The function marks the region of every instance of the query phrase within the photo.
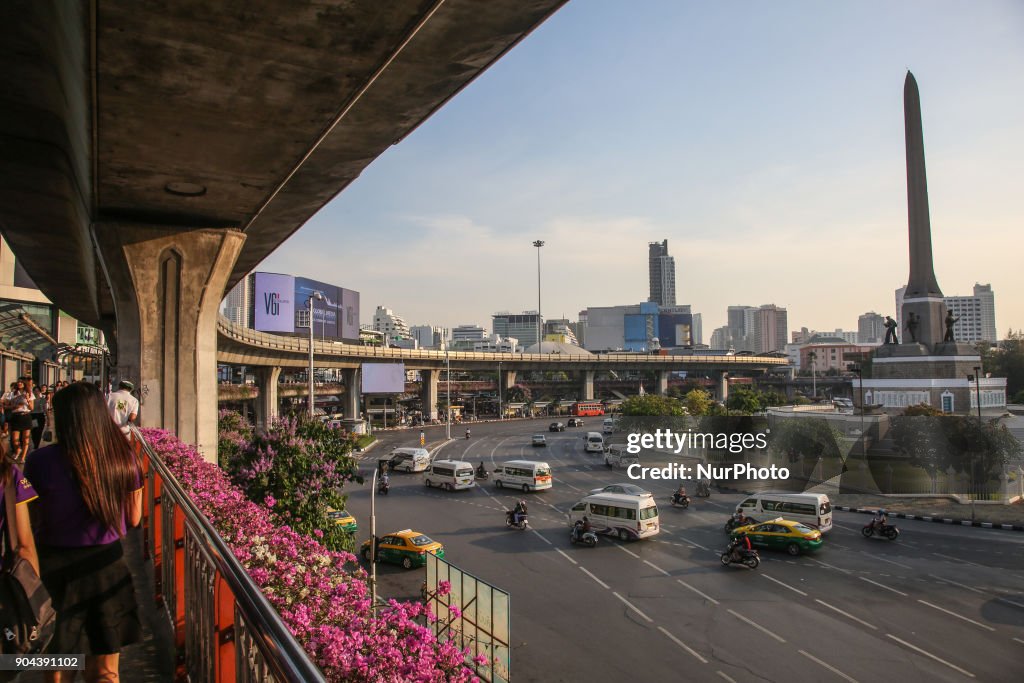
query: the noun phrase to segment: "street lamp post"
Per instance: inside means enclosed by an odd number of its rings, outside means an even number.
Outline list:
[[[812,365],[812,401],[816,399],[816,353],[812,351],[808,355]]]
[[[501,367],[502,363],[500,360],[498,363],[498,406],[499,420],[503,420],[504,416],[502,408],[502,380]]]
[[[862,452],[862,456],[866,456],[866,438],[864,420],[865,411],[863,386],[862,367],[858,364],[850,364],[849,369],[857,374],[859,381],[860,405],[860,424]]]
[[[537,266],[538,288],[537,326],[537,346],[538,352],[542,352],[541,341],[542,343],[541,302],[541,280],[540,257],[540,248],[544,246],[545,242],[541,240],[537,240],[533,242],[533,246],[537,248]]]
[[[450,362],[449,353],[446,349],[445,355],[446,365],[446,437],[449,441],[451,438],[451,419],[452,415],[451,406],[450,379]]]
[[[308,389],[309,393],[308,404],[309,418],[314,418],[314,321],[313,317],[314,305],[314,299],[319,300],[323,300],[323,295],[318,291],[314,291],[310,296],[308,300],[309,316],[309,366]]]

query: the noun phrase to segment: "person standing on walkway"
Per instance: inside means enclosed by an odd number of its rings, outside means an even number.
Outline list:
[[[17,387],[9,403],[11,408],[10,425],[10,431],[12,443],[12,456],[17,463],[24,463],[29,450],[32,425],[32,412],[34,401],[33,397],[24,379],[20,379],[17,383]]]
[[[48,649],[50,653],[85,653],[85,681],[117,681],[119,676],[119,653],[124,646],[141,640],[141,624],[130,571],[124,559],[122,541],[127,528],[138,525],[142,511],[142,474],[133,450],[109,415],[101,393],[93,384],[77,383],[57,392],[52,398],[56,443],[34,451],[28,458],[24,474],[40,496],[35,504],[36,539],[42,580],[50,594],[57,614],[56,633]],[[50,683],[71,683],[76,672],[52,672]]]
[[[31,432],[32,448],[38,450],[42,436],[47,424],[48,404],[48,389],[45,385],[40,388],[36,387],[34,393],[34,401],[31,413],[33,424]]]
[[[118,391],[112,392],[107,399],[108,410],[114,422],[126,436],[130,435],[129,425],[137,420],[139,408],[139,400],[131,394],[135,387],[132,382],[123,379],[119,384]]]

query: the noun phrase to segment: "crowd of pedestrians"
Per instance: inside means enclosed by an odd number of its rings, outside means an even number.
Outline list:
[[[19,554],[36,569],[52,599],[57,614],[56,631],[46,651],[50,653],[80,653],[86,655],[85,681],[119,681],[119,654],[122,648],[141,639],[140,619],[130,571],[124,559],[122,541],[129,528],[139,525],[142,511],[142,470],[131,444],[128,424],[138,419],[139,405],[130,382],[123,382],[106,398],[98,385],[89,382],[59,383],[53,387],[35,387],[30,378],[21,378],[2,396],[2,436],[0,444],[4,461],[0,467],[0,511],[4,511],[4,484],[14,481],[15,520],[7,520],[7,512],[0,513],[0,534],[15,525],[20,543]],[[49,672],[49,682],[72,682],[75,672]]]

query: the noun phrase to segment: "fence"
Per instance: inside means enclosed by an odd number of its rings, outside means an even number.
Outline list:
[[[178,678],[214,683],[240,682],[321,683],[324,678],[216,531],[139,432],[133,428],[133,444],[143,464],[144,476],[143,526],[147,559],[153,560],[156,600],[163,606],[172,628],[178,657]]]

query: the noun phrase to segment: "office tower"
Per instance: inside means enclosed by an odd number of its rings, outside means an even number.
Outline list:
[[[675,278],[675,267],[674,258],[668,255],[667,239],[660,243],[656,242],[649,243],[649,270],[650,292],[649,301],[656,303],[660,306],[675,306],[676,297]]]

